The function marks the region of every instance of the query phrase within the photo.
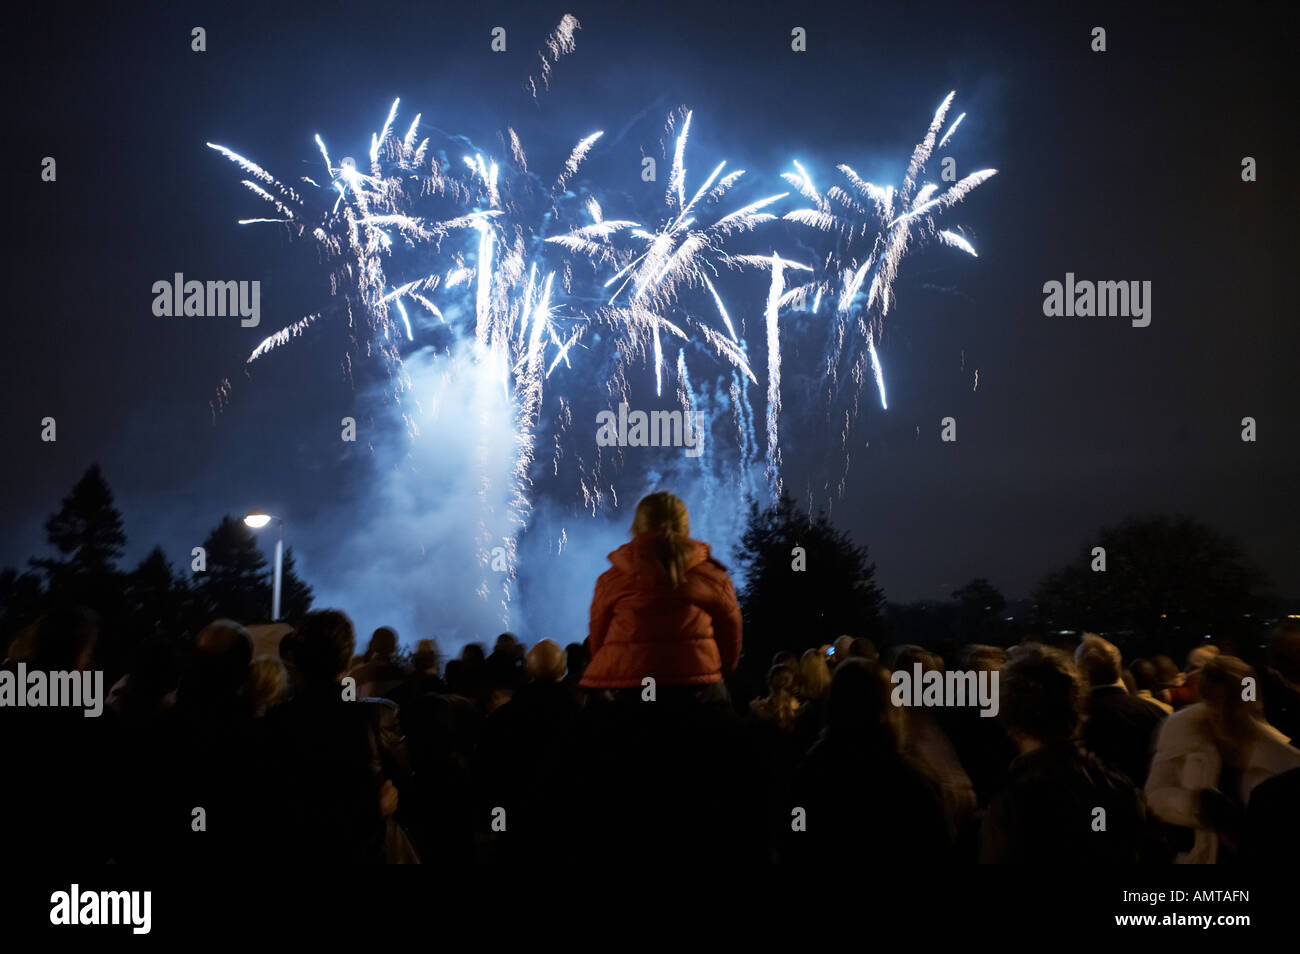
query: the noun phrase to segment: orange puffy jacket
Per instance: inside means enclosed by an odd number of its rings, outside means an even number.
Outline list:
[[[658,685],[703,685],[715,683],[735,670],[741,650],[742,622],[734,587],[723,565],[711,557],[709,545],[691,539],[685,578],[675,590],[654,555],[654,535],[643,533],[608,555],[612,566],[597,581],[590,614],[589,643],[592,656],[580,685],[593,688],[618,688],[641,687],[643,677],[652,676]]]

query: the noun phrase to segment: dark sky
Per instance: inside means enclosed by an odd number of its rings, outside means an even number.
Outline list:
[[[266,214],[204,141],[222,142],[291,177],[319,166],[312,134],[358,156],[395,96],[430,123],[487,145],[509,123],[551,169],[591,127],[612,131],[592,158],[595,173],[625,168],[676,105],[693,106],[701,156],[728,155],[771,183],[797,157],[826,177],[842,161],[894,182],[940,99],[956,88],[962,174],[987,165],[1001,172],[953,213],[981,251],[978,261],[947,249],[906,263],[881,354],[889,372],[890,410],[882,413],[867,393],[846,493],[832,516],[868,546],[890,599],[942,598],[971,577],[986,576],[1014,599],[1075,554],[1098,528],[1136,512],[1187,512],[1237,537],[1284,595],[1300,594],[1296,541],[1300,435],[1294,374],[1300,327],[1283,282],[1296,274],[1293,92],[1284,69],[1295,39],[1283,4],[1136,12],[1126,5],[883,3],[315,4],[239,5],[29,6],[10,26],[7,316],[0,334],[6,393],[0,417],[7,454],[0,490],[0,564],[18,565],[43,548],[41,524],[89,462],[101,462],[125,514],[132,560],[159,542],[179,564],[223,514],[261,505],[288,513],[306,573],[332,559],[329,527],[364,490],[366,447],[339,449],[338,422],[360,399],[340,372],[341,336],[328,328],[245,378],[242,359],[262,336],[322,304],[322,277],[309,247],[274,227],[239,229],[236,218]],[[167,321],[151,315],[152,283],[174,274],[263,281],[262,326],[243,330],[232,320]],[[1042,284],[1070,271],[1082,279],[1152,281],[1152,323],[1043,317]],[[796,495],[842,467],[838,441],[814,426],[790,428],[785,479]],[[577,51],[556,65],[551,92],[536,105],[520,90],[542,38],[566,11],[581,19]],[[222,377],[234,383],[233,405],[213,423],[208,402]],[[957,444],[938,441],[940,417],[958,418]],[[489,31],[506,26],[510,51],[491,54]],[[808,53],[789,52],[791,27],[808,29]],[[208,52],[190,52],[189,29],[206,27]],[[40,442],[42,417],[58,419],[58,443]],[[1240,441],[1241,417],[1257,418],[1259,441]],[[1241,182],[1241,157],[1258,159],[1258,182]],[[41,183],[39,162],[57,157],[58,182]],[[1108,52],[1088,49],[1093,26],[1107,28]]]

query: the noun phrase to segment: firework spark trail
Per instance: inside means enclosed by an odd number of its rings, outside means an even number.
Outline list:
[[[869,374],[875,381],[881,407],[887,409],[885,379],[877,345],[883,335],[884,321],[894,303],[894,286],[914,236],[926,237],[975,256],[975,249],[964,236],[950,230],[938,230],[933,219],[997,173],[991,168],[972,173],[942,192],[937,184],[918,185],[918,178],[935,149],[948,143],[966,114],[957,117],[936,145],[936,138],[956,94],[953,90],[940,103],[924,135],[912,152],[901,189],[878,186],[863,179],[848,165],[837,166],[848,187],[833,186],[823,194],[816,189],[806,169],[798,162],[783,177],[813,206],[786,213],[782,218],[814,229],[835,240],[826,260],[831,277],[786,293],[787,303],[799,307],[811,288],[820,302],[821,293],[839,285],[834,319],[829,328],[824,369],[831,398],[840,388],[838,373],[847,346],[849,353],[852,416],[856,418],[857,394]],[[847,455],[849,427],[843,430],[844,450]],[[859,304],[864,284],[867,288],[865,303]]]
[[[565,190],[568,180],[574,175],[596,141],[602,136],[604,132],[598,131],[580,141],[571,153],[557,182],[552,194],[557,195]],[[598,204],[595,209],[599,210]]]
[[[947,131],[937,144],[936,149],[942,149],[943,147],[952,136],[967,114],[963,112],[956,118]]]
[[[685,350],[679,348],[677,363],[678,399],[682,406],[683,420],[683,435],[684,441],[689,434],[698,442],[695,446],[700,452],[697,458],[702,468],[707,464],[703,456],[705,442],[704,428],[696,429],[695,396],[693,392],[685,359]]]
[[[767,358],[768,362],[767,421],[768,458],[767,478],[775,496],[779,498],[781,491],[780,469],[781,459],[778,443],[778,418],[781,407],[780,374],[781,369],[778,324],[778,309],[784,282],[784,272],[778,256],[774,254],[772,260],[771,283],[765,312],[768,348]]]
[[[937,237],[945,244],[962,250],[974,257],[978,257],[977,253],[971,244],[962,236],[954,232],[947,230],[942,230],[937,233]]]
[[[574,52],[576,48],[575,32],[582,28],[577,18],[569,14],[565,14],[555,29],[545,40],[546,52],[539,51],[540,69],[537,77],[530,77],[524,85],[534,99],[537,100],[537,79],[540,78],[544,89],[549,90],[549,81],[554,66],[560,58]]]
[[[686,110],[673,147],[671,170],[665,198],[667,213],[658,226],[652,229],[627,220],[601,220],[598,204],[592,214],[595,224],[547,239],[597,259],[622,265],[605,284],[614,286],[605,316],[625,331],[631,344],[629,354],[650,353],[656,380],[656,395],[662,395],[664,368],[663,334],[689,338],[682,326],[695,328],[711,350],[756,383],[724,305],[708,275],[723,267],[735,267],[739,261],[721,249],[725,240],[777,218],[764,210],[786,194],[766,197],[723,215],[707,225],[699,223],[705,205],[719,202],[745,173],[737,169],[723,176],[726,160],[716,166],[688,200],[686,186],[686,151],[693,114]],[[690,315],[675,323],[668,315],[681,308],[681,292],[701,285],[708,287],[730,340]],[[613,244],[627,237],[639,242],[630,252]],[[630,285],[631,290],[624,305],[615,304]]]
[[[249,355],[245,363],[250,364],[264,354],[286,344],[294,337],[301,335],[305,329],[315,322],[321,316],[317,314],[311,314],[286,326],[263,340]]]
[[[335,165],[322,138],[314,138],[329,177],[325,188],[304,177],[322,198],[312,202],[282,184],[265,169],[225,146],[209,145],[251,176],[243,184],[285,217],[278,221],[317,241],[330,268],[330,285],[350,310],[353,302],[368,319],[370,335],[364,349],[384,357],[397,400],[410,384],[397,343],[418,338],[408,305],[417,305],[446,326],[447,318],[430,297],[436,291],[472,290],[474,355],[481,385],[502,393],[512,405],[517,442],[511,470],[510,519],[518,529],[527,524],[530,511],[528,473],[532,465],[543,380],[560,361],[566,361],[583,328],[563,332],[556,324],[553,268],[540,272],[529,248],[543,249],[544,227],[556,210],[555,197],[562,193],[601,134],[586,136],[572,151],[551,194],[523,169],[523,148],[511,129],[511,143],[518,171],[476,153],[465,157],[465,172],[457,177],[435,158],[421,168],[428,139],[416,146],[420,120],[417,115],[403,134],[395,126],[401,101],[394,100],[378,133],[371,134],[368,152],[370,173],[362,173],[347,159]],[[251,363],[300,334],[319,317],[312,314],[263,341],[248,357]],[[606,233],[631,223],[606,222],[561,250],[579,256],[599,247]],[[441,247],[447,235],[476,234],[476,253],[468,262],[458,249]],[[406,249],[428,250],[454,263],[444,276],[428,271],[427,256],[412,256]],[[488,448],[479,448],[480,491],[486,503]],[[394,281],[389,276],[413,262],[424,262],[417,277]],[[514,540],[510,539],[505,598],[515,577]],[[483,417],[496,399],[481,390],[478,405]],[[481,525],[485,553],[490,550],[486,524]],[[218,404],[228,400],[228,386],[218,394]],[[488,434],[490,421],[484,418],[480,434]],[[547,362],[547,348],[554,348],[554,360]]]
[[[781,355],[778,319],[785,281],[785,269],[790,268],[812,271],[811,267],[782,259],[775,251],[770,258],[759,256],[736,256],[737,260],[753,264],[761,262],[770,266],[771,280],[764,314],[767,337],[768,380],[767,395],[767,477],[774,498],[779,498],[782,491],[782,481],[780,473],[781,457],[778,440],[779,434],[779,418],[781,407]]]
[[[368,173],[348,158],[335,162],[320,135],[314,138],[327,174],[319,182],[303,175],[304,191],[284,184],[255,162],[221,145],[207,144],[250,176],[242,184],[281,217],[240,221],[275,223],[317,243],[350,328],[355,313],[365,327],[355,346],[384,360],[397,401],[413,386],[402,364],[402,348],[409,342],[421,346],[430,315],[444,336],[471,344],[480,435],[505,405],[515,436],[510,465],[508,563],[502,608],[508,618],[519,533],[529,525],[534,459],[546,380],[593,326],[608,324],[616,347],[607,390],[629,393],[625,363],[639,356],[653,361],[657,394],[662,394],[667,338],[677,338],[677,395],[685,414],[710,403],[708,389],[692,390],[684,344],[693,344],[720,360],[725,371],[714,379],[718,402],[731,399],[741,466],[738,488],[748,498],[756,491],[756,416],[748,386],[762,386],[751,367],[741,307],[738,329],[714,281],[723,269],[767,269],[771,274],[764,314],[766,346],[766,475],[769,493],[782,493],[780,425],[782,380],[781,309],[820,312],[823,293],[832,302],[824,374],[835,396],[843,356],[849,356],[850,405],[843,427],[845,450],[864,380],[873,376],[882,406],[888,408],[879,345],[897,274],[915,236],[977,255],[961,232],[937,229],[935,219],[997,172],[989,168],[967,176],[948,189],[918,181],[955,94],[947,95],[911,157],[901,189],[868,183],[845,164],[837,167],[843,179],[822,193],[801,162],[782,177],[810,206],[778,215],[769,210],[791,192],[773,194],[726,212],[718,208],[746,174],[721,161],[688,190],[687,157],[693,113],[684,110],[669,119],[671,168],[661,215],[650,226],[628,217],[608,217],[599,197],[569,187],[602,133],[580,138],[549,187],[532,171],[513,127],[500,140],[507,157],[497,160],[477,150],[452,157],[420,138],[420,115],[398,130],[399,99],[367,143]],[[745,255],[728,252],[729,241],[779,217],[831,238],[815,269],[779,255]],[[617,488],[578,458],[578,477],[584,504],[594,515],[610,498],[617,507]],[[576,19],[566,16],[541,53],[543,86],[555,61],[572,50]],[[605,304],[572,288],[574,260],[609,274]],[[299,336],[323,315],[314,312],[263,340],[247,358],[250,364]],[[483,513],[489,509],[489,447],[475,449]],[[706,322],[686,296],[693,290],[718,314]],[[480,520],[480,556],[490,551],[487,523]],[[789,286],[790,271],[809,271],[809,280]],[[965,114],[953,122],[937,145],[946,145]],[[560,433],[556,433],[554,469],[559,469]],[[228,400],[230,385],[224,381],[217,402]],[[413,437],[417,429],[412,416],[403,414]],[[573,296],[579,313],[560,294]],[[572,416],[561,396],[561,414]]]

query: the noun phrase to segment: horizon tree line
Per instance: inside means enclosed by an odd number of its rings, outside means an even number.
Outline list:
[[[1029,613],[1021,602],[1013,619],[1005,617],[1008,601],[987,579],[977,577],[952,593],[950,601],[887,602],[867,550],[822,514],[810,514],[786,495],[764,508],[751,502],[746,528],[733,554],[744,579],[739,595],[745,622],[745,669],[759,679],[775,653],[828,644],[843,635],[868,637],[881,645],[919,643],[938,649],[979,642],[1009,645],[1024,638],[1090,630],[1109,633],[1129,652],[1178,652],[1206,634],[1227,639],[1258,637],[1269,614],[1281,615],[1284,601],[1261,592],[1267,581],[1234,539],[1187,516],[1135,516],[1100,531],[1067,566],[1046,574],[1032,596]],[[94,610],[101,620],[100,666],[113,672],[124,669],[136,647],[153,640],[188,640],[213,618],[228,617],[247,624],[266,621],[270,611],[272,576],[254,535],[237,517],[225,514],[204,541],[206,569],[177,571],[160,546],[154,546],[132,570],[120,568],[127,540],[120,512],[98,464],[89,467],[44,525],[54,557],[31,558],[26,569],[0,569],[0,649],[6,650],[16,633],[54,606],[79,605]],[[291,546],[283,559],[282,618],[290,624],[312,608],[314,591],[298,574]],[[1097,572],[1094,546],[1105,548],[1107,568]]]

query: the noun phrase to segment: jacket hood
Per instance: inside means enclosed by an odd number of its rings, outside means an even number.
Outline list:
[[[664,575],[656,555],[657,537],[652,533],[641,533],[608,555],[609,560],[614,567],[624,572],[637,576],[650,575],[657,578]],[[709,544],[689,538],[686,566],[688,572],[711,558]]]

